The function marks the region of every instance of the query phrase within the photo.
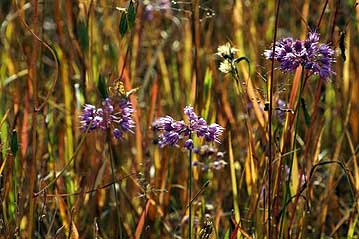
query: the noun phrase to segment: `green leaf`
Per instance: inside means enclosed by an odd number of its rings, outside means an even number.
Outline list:
[[[12,152],[14,156],[15,157],[18,150],[18,143],[17,134],[16,130],[13,130],[10,142],[10,147]]]
[[[113,43],[111,41],[109,44],[109,48],[108,53],[109,57],[113,62],[117,62],[118,56],[117,57],[117,52]]]
[[[355,217],[355,218],[350,224],[348,232],[347,238],[355,238],[353,237],[354,235],[355,229],[358,222],[359,216],[359,215],[358,213]]]
[[[104,99],[108,97],[108,92],[107,88],[108,89],[104,76],[100,74],[99,77],[97,85],[97,87],[100,93],[102,98]]]
[[[204,86],[204,93],[205,97],[209,95],[212,88],[213,79],[212,78],[212,71],[208,68],[207,68],[205,73]]]
[[[133,27],[135,23],[136,15],[136,11],[133,1],[131,0],[128,8],[128,21],[129,27]]]
[[[88,31],[87,27],[86,22],[82,21],[80,21],[78,27],[78,36],[81,49],[86,50],[88,49],[89,40]]]
[[[204,82],[204,94],[203,96],[205,100],[205,106],[203,110],[202,115],[204,118],[204,119],[208,120],[209,111],[211,102],[211,91],[213,82],[212,73],[210,69],[208,67],[206,70]]]
[[[229,239],[230,235],[230,230],[228,229],[225,234],[224,237],[224,239]]]
[[[121,16],[119,28],[120,34],[122,38],[126,33],[128,29],[127,13],[123,12]]]
[[[305,121],[306,125],[309,126],[310,126],[311,121],[311,117],[308,111],[304,98],[301,98],[301,106],[303,110]]]

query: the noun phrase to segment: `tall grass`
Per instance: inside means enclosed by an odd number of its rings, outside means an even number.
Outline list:
[[[354,1],[266,1],[262,0],[246,1],[172,1],[169,8],[157,1],[134,1],[135,19],[132,23],[129,8],[130,1],[58,0],[41,1],[5,0],[0,2],[0,127],[1,131],[0,142],[0,238],[307,238],[359,238],[359,174],[358,160],[359,146],[359,89],[358,68],[359,8]],[[158,135],[153,131],[152,122],[161,116],[168,115],[181,120],[185,105],[191,105],[209,123],[217,122],[226,129],[215,150],[223,153],[227,166],[218,170],[208,166],[216,160],[196,153],[191,154],[192,167],[187,152],[181,148],[158,147]],[[293,73],[284,73],[263,56],[264,49],[270,49],[273,41],[286,37],[303,40],[309,31],[316,29],[320,34],[320,42],[331,44],[336,53],[335,74],[327,82],[299,68]],[[85,103],[101,106],[104,90],[108,90],[119,78],[127,91],[140,87],[129,99],[135,109],[134,118],[136,129],[120,141],[105,132],[80,129],[79,117]],[[218,70],[217,48],[227,42],[239,50],[235,55],[249,60],[250,68],[244,60],[236,64],[237,75],[224,74]],[[286,109],[277,110],[278,99],[286,102]],[[194,226],[188,231],[189,205]],[[124,15],[128,22],[126,31],[120,23]],[[205,144],[199,139],[193,139],[196,145]],[[284,113],[283,123],[278,118],[279,112]]]

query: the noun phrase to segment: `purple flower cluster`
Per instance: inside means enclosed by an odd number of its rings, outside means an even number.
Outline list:
[[[122,139],[125,132],[129,132],[133,133],[132,129],[136,126],[132,118],[134,111],[131,102],[125,99],[121,99],[117,105],[116,110],[110,98],[106,98],[102,103],[102,108],[97,108],[90,104],[85,104],[80,118],[81,129],[84,131],[88,129],[91,131],[98,129],[106,130],[111,128],[113,136],[118,139]]]
[[[161,148],[167,145],[175,146],[180,140],[193,134],[197,134],[197,137],[203,138],[208,142],[215,142],[220,143],[220,136],[222,135],[224,128],[219,125],[215,123],[208,125],[206,121],[201,117],[197,116],[192,107],[187,105],[184,109],[184,112],[188,119],[188,123],[186,123],[182,120],[183,121],[175,121],[172,117],[168,116],[162,117],[153,122],[153,128],[154,130],[162,132],[159,138],[159,144]],[[183,144],[187,149],[192,150],[194,146],[191,137]]]
[[[335,73],[331,69],[331,64],[335,62],[334,55],[334,50],[327,44],[319,43],[319,34],[316,32],[309,32],[307,37],[304,41],[298,40],[294,40],[291,38],[285,38],[275,43],[274,59],[280,63],[280,70],[285,71],[293,72],[300,65],[314,74],[319,75],[322,79],[326,79]],[[264,51],[264,56],[268,59],[273,59],[273,48],[270,49]]]
[[[156,0],[158,1],[148,2],[150,1],[144,2],[145,6],[145,9],[144,14],[146,19],[148,20],[152,20],[154,17],[154,12],[159,12],[164,13],[171,12],[171,1],[169,0]]]
[[[214,170],[220,170],[224,168],[227,164],[227,162],[223,160],[225,153],[223,152],[218,151],[218,149],[207,145],[203,145],[201,146],[193,149],[193,152],[199,156],[200,156],[198,160],[195,161],[191,164],[195,167],[196,167],[200,166],[203,171],[205,171],[209,169]],[[209,161],[208,159],[211,159],[214,158],[214,160]],[[205,159],[206,160],[201,160],[201,159]]]

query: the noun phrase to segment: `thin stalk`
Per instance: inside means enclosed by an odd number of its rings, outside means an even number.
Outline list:
[[[38,83],[37,66],[37,62],[39,58],[39,42],[34,35],[32,41],[32,51],[29,66],[28,95],[33,98],[33,104],[32,121],[32,145],[31,147],[32,151],[32,155],[27,160],[27,164],[30,169],[27,180],[29,180],[29,186],[27,190],[30,198],[36,186],[37,180],[37,170],[36,166],[37,162],[38,144],[37,126],[38,112],[35,110],[38,105]],[[34,232],[34,216],[36,212],[36,205],[35,200],[29,200],[28,211],[27,216],[27,233],[28,237],[32,237]],[[41,24],[39,21],[39,9],[38,0],[33,0],[32,3],[34,15],[33,18],[33,31],[35,35],[39,35],[39,25]],[[17,198],[14,199],[18,202]],[[31,86],[32,88],[32,94],[31,91]]]
[[[229,148],[230,168],[231,172],[232,190],[233,197],[234,203],[234,211],[235,219],[238,225],[241,226],[241,222],[239,206],[238,204],[239,200],[237,186],[237,181],[235,173],[234,162],[234,158],[232,144],[231,134],[229,132]],[[233,74],[232,76],[235,80],[235,91],[239,98],[239,108],[244,110],[246,115],[249,115],[248,109],[245,105],[245,101],[246,99],[244,96],[245,89],[242,88],[240,81],[240,77],[239,72],[237,68],[237,66],[240,61],[238,61],[234,60],[232,64],[232,69]],[[245,117],[244,122],[245,120],[245,125],[247,130],[248,136],[248,144],[252,144],[251,140],[252,134],[252,127],[247,117]],[[242,238],[242,232],[240,231],[239,230],[236,238]],[[234,62],[236,65],[233,64]],[[249,65],[248,61],[247,62]]]
[[[189,154],[188,152],[189,158],[189,163],[188,168],[189,178],[188,185],[189,189],[188,194],[188,204],[189,210],[188,227],[188,238],[191,239],[192,229],[192,185],[193,181],[192,176],[192,150],[189,150]],[[191,134],[190,136],[190,140],[192,138]]]
[[[283,202],[283,211],[282,215],[285,215],[286,207],[286,203],[288,199],[288,194],[290,198],[290,183],[292,171],[293,162],[294,156],[296,152],[297,142],[296,138],[297,136],[299,122],[300,112],[300,100],[302,95],[302,91],[304,86],[304,80],[305,72],[304,67],[302,67],[300,83],[299,91],[296,108],[295,123],[295,129],[293,143],[291,152],[293,152],[290,159],[289,164],[289,169],[288,178],[286,184],[285,194]],[[280,225],[279,238],[281,237],[283,226],[284,218],[282,217]]]
[[[272,122],[273,100],[273,90],[274,68],[274,56],[273,58],[272,56],[271,73],[271,77],[268,81],[269,87],[269,122],[268,120],[269,127],[268,131],[269,135],[269,151],[268,158],[269,156],[268,165],[268,238],[271,239],[272,237],[272,231],[271,220],[272,216],[271,203],[271,191],[272,183],[271,185],[272,175],[272,165],[273,161],[272,148]],[[275,16],[275,24],[274,28],[273,45],[273,56],[275,55],[275,44],[277,36],[278,20],[279,12],[280,0],[277,1]]]
[[[119,231],[120,237],[118,238],[122,239],[122,228],[120,212],[119,205],[120,202],[119,201],[118,195],[116,187],[116,183],[114,183],[113,186],[114,193],[115,197],[115,205],[117,213],[117,217],[119,226]],[[116,181],[116,179],[114,169],[114,162],[113,156],[112,145],[110,141],[110,137],[108,137],[109,142],[110,154],[110,162],[112,178],[113,182],[117,182]]]
[[[232,133],[228,132],[228,143],[229,147],[228,152],[229,150],[229,157],[230,171],[232,190],[233,200],[234,214],[236,222],[240,225],[240,212],[238,202],[239,202],[238,197],[238,192],[237,181],[235,172],[234,161],[233,149],[232,144],[231,134]]]
[[[192,14],[193,12],[192,21],[192,29],[193,39],[194,49],[193,74],[195,74],[196,87],[195,92],[195,102],[198,101],[197,104],[201,105],[203,103],[202,94],[203,96],[201,89],[203,89],[203,83],[200,72],[200,66],[199,55],[198,51],[200,47],[200,27],[199,10],[200,12],[199,0],[193,0],[192,3]]]
[[[245,57],[240,57],[232,60],[232,76],[234,79],[235,91],[239,98],[239,108],[244,110],[245,113],[248,117],[249,113],[248,109],[245,103],[247,98],[243,97],[246,95],[246,89],[242,88],[239,72],[237,68],[238,64],[243,60],[247,62],[249,70],[248,73],[248,79],[250,72],[250,65],[249,60]],[[238,204],[238,200],[237,181],[235,173],[234,164],[234,159],[232,145],[231,134],[229,134],[229,153],[231,173],[232,185],[233,196],[234,204],[234,211],[235,219],[238,225],[241,226],[240,212]],[[253,145],[252,135],[252,127],[250,122],[246,116],[244,119],[248,135],[248,144]],[[236,238],[242,238],[243,232],[239,231]],[[243,85],[246,85],[246,82],[242,82]]]
[[[328,4],[329,0],[326,0],[326,1],[322,10],[319,20],[317,26],[318,31],[320,26],[320,25],[322,21],[326,8]]]

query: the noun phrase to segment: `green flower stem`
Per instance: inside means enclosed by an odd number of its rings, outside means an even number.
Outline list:
[[[122,239],[122,228],[120,212],[119,203],[120,203],[119,200],[117,191],[116,186],[116,181],[117,181],[115,176],[114,165],[113,153],[111,144],[110,140],[111,140],[109,135],[108,138],[110,153],[110,163],[111,169],[112,179],[114,183],[113,182],[113,187],[115,199],[115,205],[117,213],[117,217],[119,226],[119,233],[120,237],[118,238]]]
[[[188,238],[191,239],[192,231],[192,221],[193,223],[192,216],[192,185],[193,181],[192,176],[192,150],[189,150],[189,160],[188,171],[189,175],[188,186],[189,187],[188,194],[188,204],[189,210],[188,227]],[[191,134],[190,136],[190,140],[192,138]]]

